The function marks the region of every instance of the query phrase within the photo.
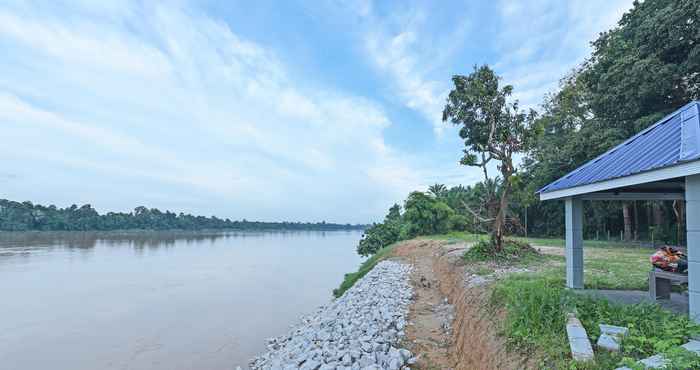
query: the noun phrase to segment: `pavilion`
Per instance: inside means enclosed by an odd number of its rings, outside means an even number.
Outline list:
[[[627,140],[538,191],[541,200],[563,199],[565,203],[566,271],[566,284],[568,288],[579,289],[584,288],[583,231],[583,200],[685,200],[688,262],[688,288],[689,316],[700,323],[700,122],[699,117],[700,101],[694,101],[684,106]]]

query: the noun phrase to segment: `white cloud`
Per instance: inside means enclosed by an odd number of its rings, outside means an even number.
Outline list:
[[[380,17],[369,12],[362,12],[363,20],[362,47],[370,63],[378,70],[378,74],[386,77],[390,90],[404,106],[417,112],[428,122],[433,125],[435,134],[440,135],[446,126],[442,121],[442,110],[450,87],[448,70],[438,74],[442,79],[435,79],[432,73],[457,51],[460,43],[466,36],[469,22],[465,21],[443,35],[435,35],[425,30],[430,18],[425,9],[409,6],[394,13],[389,17]]]
[[[126,209],[139,204],[238,218],[353,221],[362,223],[382,215],[387,204],[401,198],[417,181],[418,173],[384,142],[383,131],[391,123],[381,107],[364,98],[307,83],[284,65],[272,50],[238,37],[228,26],[193,9],[169,3],[130,8],[121,5],[116,15],[105,8],[91,8],[91,3],[75,5],[93,16],[67,20],[63,17],[16,7],[0,7],[0,43],[12,57],[0,61],[0,135],[5,141],[0,158],[15,165],[7,171],[23,173],[2,196],[25,199],[38,193],[25,191],[43,172],[55,174],[55,186],[48,186],[36,202],[87,201],[105,210]],[[121,17],[118,22],[100,22],[100,16]],[[148,25],[136,33],[127,24]]]
[[[441,121],[441,114],[446,96],[445,92],[441,90],[439,84],[422,76],[419,62],[412,52],[415,41],[415,34],[409,30],[391,37],[380,34],[368,35],[366,41],[366,48],[369,55],[382,73],[386,73],[392,76],[395,91],[405,106],[422,114],[425,120],[433,124],[437,134],[445,127]]]
[[[553,0],[538,0],[525,3],[515,0],[501,0],[498,4],[500,12],[499,33],[497,40],[499,59],[493,67],[504,76],[504,81],[515,86],[514,96],[519,99],[524,107],[536,108],[542,101],[545,94],[556,90],[560,79],[570,72],[591,53],[590,44],[599,34],[613,27],[625,11],[632,7],[632,0],[616,0],[574,1],[564,2]]]

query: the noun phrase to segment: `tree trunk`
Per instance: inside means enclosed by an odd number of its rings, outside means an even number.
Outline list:
[[[503,188],[499,203],[499,209],[494,222],[492,234],[492,240],[496,252],[502,251],[503,247],[503,239],[506,217],[508,206],[508,199],[510,188],[510,179],[512,172],[512,165],[509,163],[502,163],[501,172],[503,179]]]
[[[494,244],[495,250],[498,252],[502,251],[503,247],[503,237],[505,224],[505,220],[507,211],[508,203],[508,195],[510,186],[506,184],[503,189],[499,203],[499,209],[496,217],[494,221],[494,225],[493,229],[492,240]]]
[[[652,202],[653,206],[652,205],[653,218],[654,226],[656,227],[657,231],[660,231],[662,226],[664,222],[664,214],[662,204],[660,201],[656,201]]]
[[[633,236],[635,241],[638,240],[639,222],[639,217],[637,203],[636,201],[633,201],[633,217],[634,225]]]
[[[673,203],[673,209],[676,217],[677,229],[677,245],[680,246],[683,239],[683,230],[684,220],[685,202],[675,200]]]
[[[653,201],[647,201],[645,202],[646,216],[647,229],[648,235],[649,233],[648,238],[651,238],[652,216]]]
[[[624,202],[622,206],[624,225],[624,239],[627,240],[631,240],[632,238],[632,226],[631,213],[630,204],[626,202]]]

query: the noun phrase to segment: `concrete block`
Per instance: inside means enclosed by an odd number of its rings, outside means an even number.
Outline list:
[[[623,338],[629,333],[629,329],[625,327],[616,326],[610,325],[600,324],[599,327],[602,333],[597,342],[597,347],[605,349],[611,351],[619,352],[621,348],[621,343]]]
[[[655,355],[642,360],[638,361],[646,367],[644,368],[656,369],[660,368],[664,368],[668,363],[668,360],[666,359],[661,355]]]
[[[571,353],[574,360],[583,362],[594,360],[594,353],[590,342],[586,332],[579,320],[571,314],[568,318],[566,328],[570,346]]]
[[[601,333],[603,333],[615,336],[624,337],[629,334],[629,329],[626,327],[615,326],[613,325],[599,324],[599,327],[601,331]]]
[[[620,352],[620,343],[621,339],[617,336],[604,333],[598,338],[597,344],[596,342],[597,347],[603,349],[614,352]]]
[[[696,340],[692,340],[682,346],[683,348],[700,356],[700,341]]]

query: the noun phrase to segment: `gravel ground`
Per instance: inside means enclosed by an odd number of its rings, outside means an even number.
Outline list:
[[[399,341],[403,338],[407,312],[413,296],[413,290],[408,280],[412,266],[391,261],[382,261],[342,296],[334,300],[327,306],[321,307],[313,314],[303,318],[300,324],[292,329],[287,335],[269,339],[267,352],[251,360],[250,365],[252,369],[271,370],[300,369],[309,370],[352,369],[388,369],[393,370],[406,369],[417,360],[410,351],[398,347]]]

